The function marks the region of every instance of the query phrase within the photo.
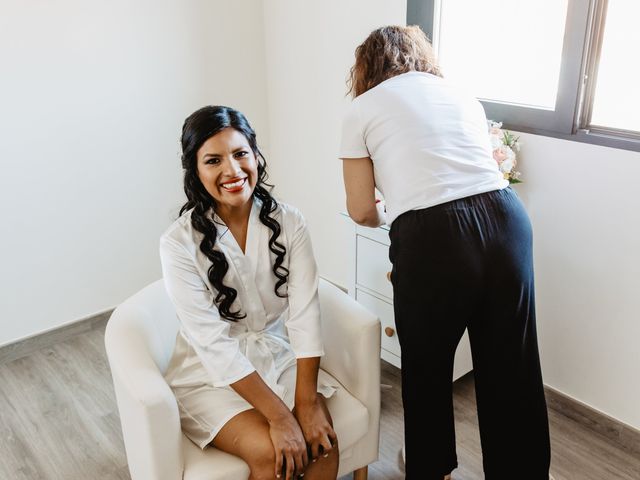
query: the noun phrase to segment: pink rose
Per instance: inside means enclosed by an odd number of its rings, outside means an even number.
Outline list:
[[[493,150],[493,157],[494,159],[498,164],[499,165],[507,159],[508,157],[507,153],[502,149],[498,148]]]

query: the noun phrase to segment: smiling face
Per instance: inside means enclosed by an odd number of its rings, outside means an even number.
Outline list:
[[[245,136],[235,129],[227,127],[205,141],[197,152],[197,172],[200,180],[207,191],[214,199],[216,203],[216,211],[221,218],[226,221],[230,217],[234,215],[246,214],[250,211],[252,195],[258,179],[258,164],[257,159]]]

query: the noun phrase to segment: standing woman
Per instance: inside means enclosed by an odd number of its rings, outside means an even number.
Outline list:
[[[466,327],[469,333],[472,351],[485,479],[548,480],[550,450],[547,413],[536,338],[531,224],[519,198],[504,179],[492,157],[485,114],[479,101],[455,89],[442,78],[429,41],[418,27],[387,26],[374,31],[355,51],[356,60],[350,74],[350,93],[355,97],[344,119],[341,148],[348,212],[357,223],[375,228],[385,222],[384,213],[376,203],[375,187],[383,193],[386,203],[386,223],[391,225],[390,236],[395,319],[401,347],[403,401],[405,418],[406,478],[412,480],[442,480],[457,466],[452,397],[452,379],[455,350]]]
[[[165,285],[179,317],[180,328],[172,358],[165,376],[177,398],[183,432],[202,449],[210,445],[240,457],[250,466],[250,480],[279,478],[289,480],[303,475],[310,480],[336,480],[338,466],[337,440],[324,399],[339,389],[337,381],[318,368],[322,351],[318,294],[318,274],[305,221],[297,209],[275,200],[267,190],[265,160],[258,149],[255,133],[242,113],[228,107],[210,106],[198,110],[185,120],[181,137],[186,201],[179,217],[161,237],[160,252]]]

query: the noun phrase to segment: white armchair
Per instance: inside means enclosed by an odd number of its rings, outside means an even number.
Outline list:
[[[176,401],[163,376],[171,357],[178,328],[178,318],[160,279],[128,299],[113,312],[106,329],[105,344],[113,379],[130,473],[133,480],[246,480],[250,474],[247,465],[239,458],[213,448],[202,451],[182,434]],[[327,402],[339,440],[340,456],[339,476],[353,471],[355,480],[367,480],[367,464],[376,460],[378,456],[380,401],[380,323],[376,317],[333,285],[321,279],[319,291],[325,351],[320,367],[345,386]]]

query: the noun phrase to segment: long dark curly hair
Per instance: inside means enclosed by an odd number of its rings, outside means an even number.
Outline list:
[[[188,201],[180,208],[180,215],[192,208],[191,219],[193,228],[205,236],[198,247],[212,263],[207,273],[209,280],[217,292],[215,299],[221,317],[235,322],[247,316],[239,310],[231,311],[232,305],[237,297],[237,291],[233,288],[223,284],[223,279],[229,267],[228,261],[222,252],[214,249],[217,236],[217,228],[211,214],[216,211],[216,201],[207,191],[199,179],[197,167],[197,153],[204,142],[225,128],[232,128],[244,135],[252,149],[258,163],[256,185],[252,194],[262,202],[259,218],[272,232],[269,241],[269,250],[276,255],[272,270],[277,279],[275,287],[275,294],[283,298],[288,296],[278,290],[288,281],[289,270],[283,266],[286,248],[277,240],[281,232],[281,225],[271,215],[279,206],[268,190],[273,186],[267,183],[266,162],[257,145],[256,134],[242,113],[229,107],[221,106],[206,106],[191,114],[184,122],[181,136],[182,156],[182,166],[184,170],[184,191]]]

